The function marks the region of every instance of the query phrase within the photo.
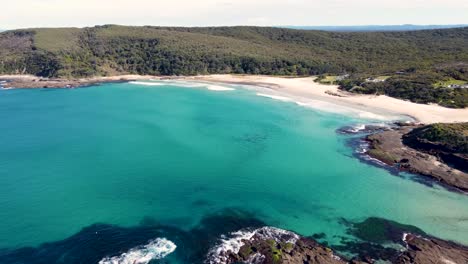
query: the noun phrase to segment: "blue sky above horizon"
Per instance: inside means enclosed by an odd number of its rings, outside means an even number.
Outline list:
[[[312,0],[197,0],[171,0],[167,1],[151,0],[14,0],[0,4],[0,28],[6,29],[40,27],[58,27],[73,26],[78,27],[108,24],[137,25],[182,26],[221,26],[244,25],[272,26],[285,25],[317,26],[336,25],[387,25],[410,24],[430,25],[437,24],[468,24],[468,0],[462,0]]]

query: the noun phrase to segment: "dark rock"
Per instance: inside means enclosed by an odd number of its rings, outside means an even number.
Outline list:
[[[452,242],[440,240],[435,238],[426,238],[412,234],[407,234],[404,240],[407,244],[408,250],[404,252],[393,262],[399,264],[419,263],[423,264],[428,263],[457,263],[464,264],[468,263],[468,247],[456,244]]]
[[[380,218],[375,217],[371,217],[361,222],[352,224],[352,225],[348,232],[353,235],[365,241],[370,242],[382,244],[387,242],[402,243],[402,237],[404,233],[410,232],[421,235],[425,235],[426,233],[420,229],[414,226],[401,224],[397,222]]]
[[[335,264],[348,263],[335,255],[331,249],[321,245],[312,239],[302,237],[290,232],[278,229],[266,227],[251,231],[244,231],[253,234],[251,238],[242,240],[242,245],[237,253],[229,251],[226,253],[221,250],[221,255],[224,259],[221,261],[212,261],[209,263],[246,263],[273,264],[320,263],[326,264],[330,263]],[[209,254],[209,259],[220,259],[215,256]],[[219,250],[216,249],[210,252],[218,254]]]
[[[407,140],[403,140],[403,137],[412,131],[416,127],[407,126],[373,134],[365,137],[369,144],[369,149],[366,154],[391,166],[400,171],[405,171],[429,177],[447,186],[463,191],[468,191],[468,173],[453,167],[452,164],[460,163],[459,168],[468,166],[466,161],[461,161],[464,157],[454,154],[450,154],[451,158],[445,158],[453,163],[446,163],[440,157],[446,154],[440,152],[436,156],[431,154],[431,152],[425,152],[420,149],[415,149],[405,144]],[[452,158],[456,156],[458,158]]]
[[[341,128],[339,128],[336,132],[340,134],[368,134],[385,131],[387,131],[391,128],[389,126],[377,125],[362,125],[358,126],[345,126]]]
[[[316,233],[318,234],[314,234],[310,237],[317,240],[326,238],[326,234],[324,233]]]

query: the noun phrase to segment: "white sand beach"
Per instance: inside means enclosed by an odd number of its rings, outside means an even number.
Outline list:
[[[289,98],[301,105],[315,107],[332,107],[336,105],[360,111],[364,114],[390,114],[410,116],[419,122],[427,124],[441,122],[468,122],[468,109],[452,109],[434,105],[418,104],[386,96],[364,95],[358,95],[340,91],[336,85],[325,85],[314,82],[316,77],[295,78],[285,77],[259,76],[245,75],[210,75],[206,76],[186,77],[185,79],[217,83],[221,83],[245,85],[250,85],[253,87],[259,87],[259,92],[261,96],[270,95],[272,99],[279,98],[283,100]]]
[[[403,116],[412,117],[415,121],[427,124],[442,122],[468,122],[468,108],[462,109],[452,109],[433,104],[429,105],[415,103],[386,96],[366,95],[360,95],[343,92],[335,85],[325,85],[314,82],[316,77],[300,77],[296,78],[254,75],[208,75],[185,77],[167,77],[144,75],[125,75],[87,78],[70,80],[60,79],[44,79],[30,75],[2,75],[0,79],[21,80],[21,84],[26,84],[26,88],[40,87],[44,82],[54,87],[76,86],[104,82],[127,81],[155,81],[168,79],[173,80],[202,82],[208,85],[208,89],[215,91],[228,91],[233,89],[222,85],[227,84],[243,85],[248,89],[253,89],[260,96],[268,97],[275,100],[295,102],[299,105],[337,113],[352,112],[362,118],[378,119],[383,116],[397,118]]]

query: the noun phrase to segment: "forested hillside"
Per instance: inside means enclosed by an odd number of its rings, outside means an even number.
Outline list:
[[[160,27],[131,27],[109,25],[87,28],[27,29],[0,33],[0,73],[26,73],[49,77],[80,77],[128,73],[162,75],[188,75],[218,73],[289,75],[349,74],[362,76],[393,75],[397,72],[428,72],[432,73],[445,65],[468,64],[468,28],[447,29],[399,32],[333,32],[255,27],[174,28]],[[450,77],[441,73],[436,81],[443,81]],[[461,73],[462,81],[467,81],[466,74]],[[454,104],[448,106],[460,107],[460,103]],[[364,89],[354,89],[360,93]]]

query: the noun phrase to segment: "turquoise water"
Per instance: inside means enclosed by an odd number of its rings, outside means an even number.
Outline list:
[[[102,223],[126,227],[138,226],[144,218],[187,231],[195,227],[203,217],[227,208],[235,208],[248,211],[266,224],[295,231],[303,235],[325,233],[329,242],[334,243],[347,232],[342,220],[358,221],[374,216],[416,226],[435,236],[468,244],[468,197],[438,187],[432,188],[409,179],[392,175],[386,170],[364,163],[353,157],[353,149],[346,144],[349,137],[336,134],[336,129],[346,125],[369,122],[342,115],[329,114],[287,103],[256,96],[253,92],[240,89],[233,91],[211,91],[201,88],[177,88],[170,86],[150,86],[123,83],[76,89],[36,89],[0,91],[0,230],[0,248],[11,249],[62,240],[93,224]]]

